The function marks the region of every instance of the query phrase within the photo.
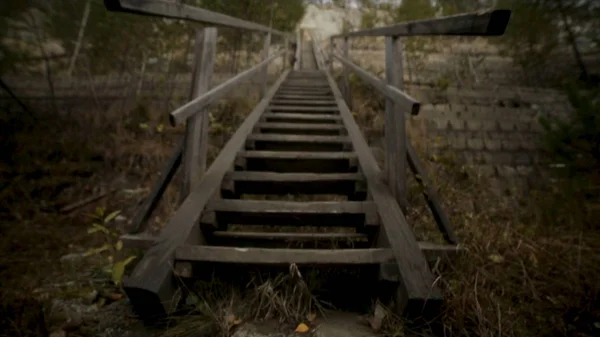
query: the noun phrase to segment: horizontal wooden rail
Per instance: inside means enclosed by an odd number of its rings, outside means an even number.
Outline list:
[[[263,32],[283,36],[289,35],[289,33],[282,32],[257,23],[247,21],[223,14],[196,7],[165,0],[104,0],[105,7],[110,11],[115,11],[132,13],[169,18],[187,20],[202,23]]]
[[[170,113],[170,121],[173,126],[178,125],[186,121],[190,117],[217,100],[232,90],[238,87],[240,83],[248,79],[259,72],[264,68],[268,66],[272,61],[285,54],[285,50],[280,52],[272,56],[253,67],[243,72],[210,90],[204,94],[194,99]]]
[[[511,10],[506,10],[501,9],[482,12],[453,15],[439,18],[411,21],[383,27],[368,29],[332,36],[331,39],[348,37],[371,36],[415,36],[438,35],[481,36],[498,36],[503,35],[511,15]]]
[[[344,65],[351,69],[356,75],[379,91],[385,96],[401,106],[399,107],[406,111],[411,111],[411,115],[418,115],[420,108],[420,102],[410,96],[397,88],[388,84],[383,80],[369,73],[349,60],[337,54],[333,54],[333,57],[340,61]]]

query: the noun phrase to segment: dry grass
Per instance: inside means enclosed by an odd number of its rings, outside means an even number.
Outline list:
[[[441,276],[438,281],[445,294],[445,310],[440,320],[443,325],[442,335],[481,336],[596,336],[600,331],[600,234],[597,220],[586,211],[586,201],[569,193],[568,182],[552,180],[545,174],[539,175],[537,189],[525,191],[513,187],[513,193],[500,195],[491,190],[489,177],[458,163],[449,149],[442,146],[436,156],[425,152],[425,143],[433,141],[413,129],[410,137],[442,199],[445,209],[450,215],[458,236],[466,252],[460,260],[436,272]],[[383,125],[378,122],[382,101],[370,89],[353,86],[355,114],[359,123],[374,147],[379,145]],[[433,218],[422,197],[418,186],[412,178],[409,190],[411,209],[407,215],[419,239],[438,241],[441,237],[435,228]],[[412,334],[399,328],[401,319],[390,317],[383,326],[387,336],[403,336]],[[415,335],[429,335],[421,331]]]

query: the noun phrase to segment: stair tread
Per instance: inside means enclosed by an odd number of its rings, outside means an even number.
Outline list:
[[[333,181],[355,181],[364,180],[364,176],[359,173],[288,173],[266,172],[234,171],[226,174],[227,178],[237,181],[259,181],[282,182],[298,182]]]
[[[246,248],[211,246],[185,245],[176,249],[175,255],[175,259],[181,261],[195,261],[248,264],[289,264],[293,263],[300,264],[377,264],[392,261],[393,257],[392,253],[390,249],[377,248],[355,249],[284,249],[262,248]]]
[[[317,114],[295,113],[266,113],[262,116],[266,118],[290,119],[294,119],[317,120],[328,120],[341,121],[342,119],[339,114]]]
[[[349,239],[356,240],[368,240],[368,235],[363,233],[345,233],[323,232],[262,232],[228,231],[216,231],[212,234],[217,237],[227,238],[242,239],[276,240],[304,241],[305,240],[345,240]]]
[[[255,133],[248,136],[248,140],[263,141],[269,141],[292,142],[309,142],[313,143],[326,142],[336,142],[343,143],[350,142],[350,138],[346,136],[338,136],[316,135],[301,135],[279,134],[273,133],[269,134]]]
[[[320,100],[313,99],[309,100],[300,100],[288,99],[274,98],[271,102],[271,104],[276,105],[301,105],[299,106],[308,105],[313,106],[313,105],[317,106],[322,105],[332,105],[336,104],[335,98],[334,100],[332,96],[332,99]]]
[[[256,124],[256,128],[266,128],[289,129],[299,129],[322,130],[343,130],[346,128],[342,124],[338,124],[324,123],[320,124],[314,123],[296,123],[274,122],[262,122]]]
[[[309,202],[270,200],[250,200],[228,199],[218,199],[210,202],[206,207],[206,211],[242,213],[279,214],[362,214],[375,211],[375,205],[369,201],[323,201],[317,202],[315,201]]]
[[[354,159],[357,157],[355,153],[351,152],[312,152],[290,151],[255,151],[252,150],[248,151],[240,151],[237,156],[244,157],[264,158],[266,159],[270,158],[279,159]]]
[[[288,106],[274,105],[270,105],[267,110],[273,111],[277,110],[278,111],[304,111],[323,112],[330,111],[328,112],[335,111],[339,111],[339,110],[336,106],[328,107],[320,107],[304,106],[300,105],[296,106]]]

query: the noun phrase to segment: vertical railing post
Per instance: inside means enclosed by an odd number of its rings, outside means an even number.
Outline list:
[[[351,104],[351,100],[349,82],[349,70],[345,65],[343,68],[343,76],[344,98],[346,102],[346,103],[350,109],[352,109]],[[345,59],[349,59],[349,39],[348,37],[344,37],[343,48],[343,56]]]
[[[269,66],[267,64],[261,72],[261,77],[260,98],[262,99],[266,93],[267,85],[268,70]],[[271,34],[272,33],[268,32],[265,37],[263,48],[263,61],[269,58],[269,52],[271,41]]]
[[[334,38],[332,37],[331,36],[329,40],[328,53],[329,54],[328,57],[329,62],[328,65],[328,70],[330,74],[333,74],[333,64],[334,60],[333,56]]]
[[[404,111],[400,110],[393,100],[386,98],[385,115],[385,137],[386,141],[385,174],[387,181],[392,193],[398,202],[403,207],[407,205],[406,192],[406,136]],[[402,89],[403,72],[402,59],[402,40],[398,37],[387,36],[385,40],[385,62],[386,80],[388,84]]]
[[[185,138],[185,144],[183,156],[183,165],[184,177],[181,195],[181,200],[185,199],[193,188],[201,179],[206,168],[207,154],[207,146],[209,126],[209,111],[205,108],[200,111],[188,119],[186,123]],[[190,95],[190,100],[196,98],[209,90],[215,62],[217,35],[217,28],[211,27],[196,30],[194,61],[191,90]]]
[[[290,40],[288,35],[286,35],[284,41],[284,51],[282,67],[282,71],[286,71],[284,70],[287,69],[287,65],[289,61],[289,54],[290,44]]]

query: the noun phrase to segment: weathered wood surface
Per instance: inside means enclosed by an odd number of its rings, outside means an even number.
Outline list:
[[[423,195],[428,205],[431,210],[438,227],[447,242],[453,244],[458,244],[458,239],[454,232],[453,226],[449,218],[443,208],[438,194],[431,182],[425,170],[421,164],[417,154],[411,144],[407,142],[407,148],[406,157],[410,167],[414,174],[416,179],[423,189]]]
[[[170,113],[170,120],[172,125],[178,125],[182,123],[202,109],[213,103],[225,95],[238,87],[240,83],[250,78],[259,72],[271,62],[285,53],[282,51],[272,56],[253,67],[241,73],[221,84],[213,88],[207,92]]]
[[[193,246],[187,245],[177,249],[176,254],[176,259],[186,261],[196,261],[226,263],[253,264],[309,264],[307,265],[338,264],[348,265],[355,264],[375,264],[390,260],[393,256],[390,250],[374,248],[368,249],[280,249],[258,248],[215,247],[203,246]]]
[[[385,162],[385,175],[392,194],[402,207],[407,207],[406,190],[406,151],[405,106],[391,99],[387,99],[385,105],[385,139],[386,147]],[[386,37],[386,85],[402,90],[402,43],[399,37]]]
[[[494,10],[475,13],[461,14],[438,18],[412,21],[397,24],[383,27],[362,30],[334,36],[332,39],[343,37],[374,36],[410,36],[439,35],[480,36],[498,36],[503,35],[511,15],[511,10],[498,9]]]
[[[167,163],[154,187],[136,214],[128,228],[128,233],[138,233],[144,230],[146,224],[153,211],[157,205],[165,191],[181,164],[182,156],[184,148],[184,139],[181,139]]]
[[[188,195],[190,191],[200,180],[206,168],[208,141],[209,122],[208,109],[202,107],[197,113],[191,116],[186,122],[184,154],[183,155],[183,185],[181,189],[181,197],[182,201]],[[213,27],[196,30],[195,53],[195,59],[191,92],[190,99],[192,101],[196,98],[203,95],[210,87],[214,67],[217,44],[217,29]]]
[[[357,76],[380,92],[382,94],[395,102],[405,111],[410,111],[412,115],[418,115],[420,107],[420,102],[399,89],[386,83],[383,79],[377,77],[369,73],[349,60],[333,53],[333,57],[341,62],[345,66],[351,69]]]
[[[286,71],[280,77],[261,102],[257,105],[231,138],[217,157],[200,182],[191,192],[171,218],[158,239],[159,243],[148,250],[124,284],[125,290],[135,309],[141,316],[150,318],[163,315],[170,311],[176,303],[177,284],[172,274],[172,266],[175,249],[191,239],[195,240],[199,238],[189,238],[192,233],[199,235],[196,225],[200,219],[202,210],[215,193],[219,191],[223,177],[234,161],[236,154],[244,145],[246,138],[267,107],[270,100],[288,75],[290,71]]]
[[[247,21],[220,13],[211,11],[197,7],[164,0],[104,0],[105,7],[111,11],[118,11],[177,19],[187,20],[202,23],[263,32],[284,36],[288,36],[289,34],[252,22]]]
[[[402,278],[400,289],[405,295],[397,298],[403,302],[397,303],[398,310],[403,311],[410,304],[411,309],[423,310],[425,304],[435,307],[440,305],[442,298],[441,290],[434,284],[435,278],[430,270],[425,257],[420,250],[413,232],[405,217],[390,190],[383,181],[382,174],[372,153],[342,96],[330,74],[326,73],[338,103],[339,110],[357,155],[359,164],[367,182],[369,193],[377,207],[383,229],[389,241],[391,250],[395,259]]]

